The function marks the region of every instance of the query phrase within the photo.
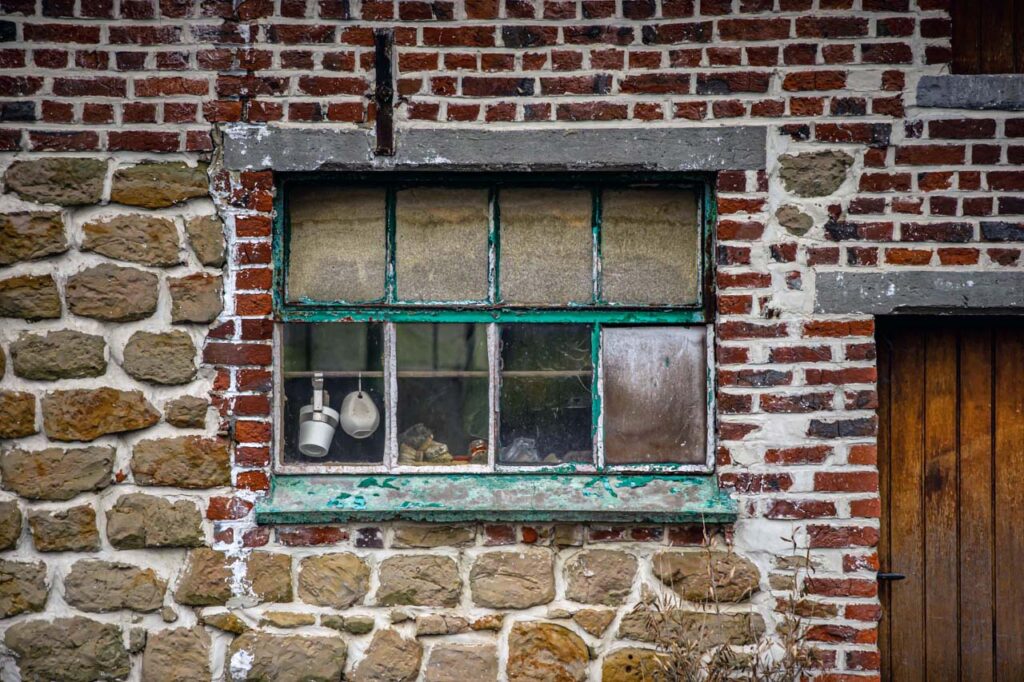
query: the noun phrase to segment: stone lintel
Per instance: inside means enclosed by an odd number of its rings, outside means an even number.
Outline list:
[[[1024,111],[1024,76],[1011,74],[1001,75],[954,75],[924,76],[919,80],[917,90],[917,106],[929,108]]]
[[[883,315],[898,312],[992,312],[1024,310],[1024,272],[943,272],[912,270],[891,272],[821,272],[816,275],[816,289],[815,312],[829,314],[860,314]]]
[[[319,171],[426,170],[452,171],[565,170],[610,170],[663,172],[761,169],[765,167],[767,128],[759,126],[651,128],[600,128],[493,130],[461,128],[436,129],[410,128],[397,130],[397,152],[395,157],[373,156],[373,132],[364,129],[308,128],[238,125],[224,129],[224,165],[231,170],[272,170],[280,172]]]

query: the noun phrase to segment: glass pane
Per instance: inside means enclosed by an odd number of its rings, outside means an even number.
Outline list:
[[[294,323],[283,326],[282,340],[284,403],[284,463],[319,464],[355,464],[382,463],[385,446],[385,414],[383,368],[383,325],[379,323],[338,323],[310,324]],[[311,404],[313,395],[312,376],[315,371],[323,372],[325,377],[324,387],[328,394],[327,407],[344,414],[343,405],[346,396],[359,394],[361,376],[362,395],[368,397],[376,409],[379,421],[371,436],[358,439],[346,433],[343,423],[351,426],[351,414],[336,427],[328,452],[322,457],[304,456],[300,450],[300,425],[302,408]]]
[[[593,297],[593,255],[592,198],[590,190],[562,190],[542,188],[501,190],[500,196],[501,244],[501,261],[500,280],[502,301],[520,304],[550,305],[591,302]]]
[[[399,434],[399,464],[436,466],[472,464],[487,464],[487,445],[489,429],[488,355],[486,324],[438,324],[396,324],[398,387],[397,415]]]
[[[630,189],[603,192],[601,232],[602,274],[602,297],[609,303],[647,305],[684,305],[698,303],[700,283],[699,270],[701,245],[696,192],[674,189]]]
[[[706,334],[704,328],[656,327],[630,328],[605,327],[602,331],[603,420],[605,463],[611,464],[668,463],[704,464],[706,460],[707,425]]]
[[[509,324],[500,326],[500,348],[501,358],[499,462],[507,464],[592,463],[592,380],[591,325],[575,325]]]
[[[385,190],[378,188],[329,187],[322,186],[299,186],[291,189],[287,199],[290,218],[289,259],[287,295],[289,301],[313,300],[323,301],[367,302],[380,300],[384,297],[385,275]]]
[[[450,189],[428,188],[398,191],[396,202],[396,266],[398,299],[405,301],[449,302],[486,300],[488,296],[489,210],[488,189]]]

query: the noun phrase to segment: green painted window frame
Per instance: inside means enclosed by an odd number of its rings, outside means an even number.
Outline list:
[[[713,227],[717,221],[713,174],[576,172],[516,173],[361,172],[280,174],[277,180],[273,245],[275,319],[279,322],[351,322],[584,323],[591,324],[594,371],[593,429],[596,439],[601,406],[597,385],[602,325],[653,325],[708,326],[708,349],[713,348]],[[605,187],[670,186],[696,191],[701,225],[699,302],[688,306],[618,306],[598,300],[597,304],[556,307],[519,307],[488,301],[464,303],[408,303],[395,300],[395,214],[393,198],[398,187],[489,187],[491,194],[489,298],[500,293],[500,210],[493,194],[505,186],[591,187],[595,256],[600,250],[600,189]],[[589,492],[576,500],[573,514],[558,504],[534,509],[531,513],[490,509],[480,518],[518,520],[591,519],[680,522],[703,520],[715,523],[732,520],[736,505],[718,490],[714,469],[714,446],[709,436],[707,464],[651,464],[581,471],[578,465],[568,464],[497,469],[486,473],[386,472],[364,469],[366,473],[329,473],[316,466],[283,465],[281,430],[275,428],[274,467],[271,496],[257,508],[257,518],[265,522],[309,522],[388,519],[451,520],[481,513],[488,503],[479,503],[476,511],[454,509],[443,500],[455,480],[469,497],[484,495],[518,480],[534,482],[569,475]],[[289,226],[288,189],[296,183],[311,183],[388,187],[385,299],[379,303],[362,304],[316,301],[288,302],[286,295]],[[354,491],[379,479],[415,480],[416,502],[382,501],[383,507],[365,504],[365,497]],[[681,496],[673,503],[654,497],[646,504],[614,492],[643,490],[652,478]],[[714,354],[710,351],[707,366],[707,413],[709,434],[714,432]],[[280,352],[275,345],[275,392],[280,394]],[[274,416],[280,415],[280,402],[274,399]],[[611,494],[594,495],[596,488]]]

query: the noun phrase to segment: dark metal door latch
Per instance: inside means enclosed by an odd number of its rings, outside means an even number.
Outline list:
[[[904,574],[891,572],[879,572],[877,575],[877,581],[898,581],[906,579],[906,577]]]

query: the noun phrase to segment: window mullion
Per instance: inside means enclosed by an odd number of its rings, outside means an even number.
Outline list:
[[[385,196],[385,228],[386,264],[385,299],[388,304],[397,302],[397,285],[396,254],[397,250],[396,237],[397,230],[396,225],[396,211],[397,191],[393,185],[388,185]]]
[[[601,189],[598,185],[592,189],[592,232],[593,254],[593,302],[597,304],[602,302],[603,293],[602,288],[601,239],[601,224],[602,216]]]
[[[398,464],[397,423],[397,375],[396,352],[396,334],[394,322],[385,322],[384,327],[384,355],[383,359],[385,419],[385,439],[384,466],[389,471],[394,471]]]
[[[604,471],[603,418],[602,414],[603,396],[603,383],[601,353],[601,339],[602,327],[600,323],[595,323],[592,328],[591,341],[592,368],[592,444],[594,464],[598,471]]]
[[[489,259],[488,270],[488,290],[489,302],[495,304],[501,301],[500,282],[500,216],[499,191],[496,186],[492,186],[489,191],[490,220],[488,237],[489,241],[488,255]]]
[[[489,377],[488,381],[489,407],[488,469],[495,472],[498,455],[499,423],[500,413],[499,397],[500,393],[500,337],[497,323],[492,323],[487,326],[488,367]]]

